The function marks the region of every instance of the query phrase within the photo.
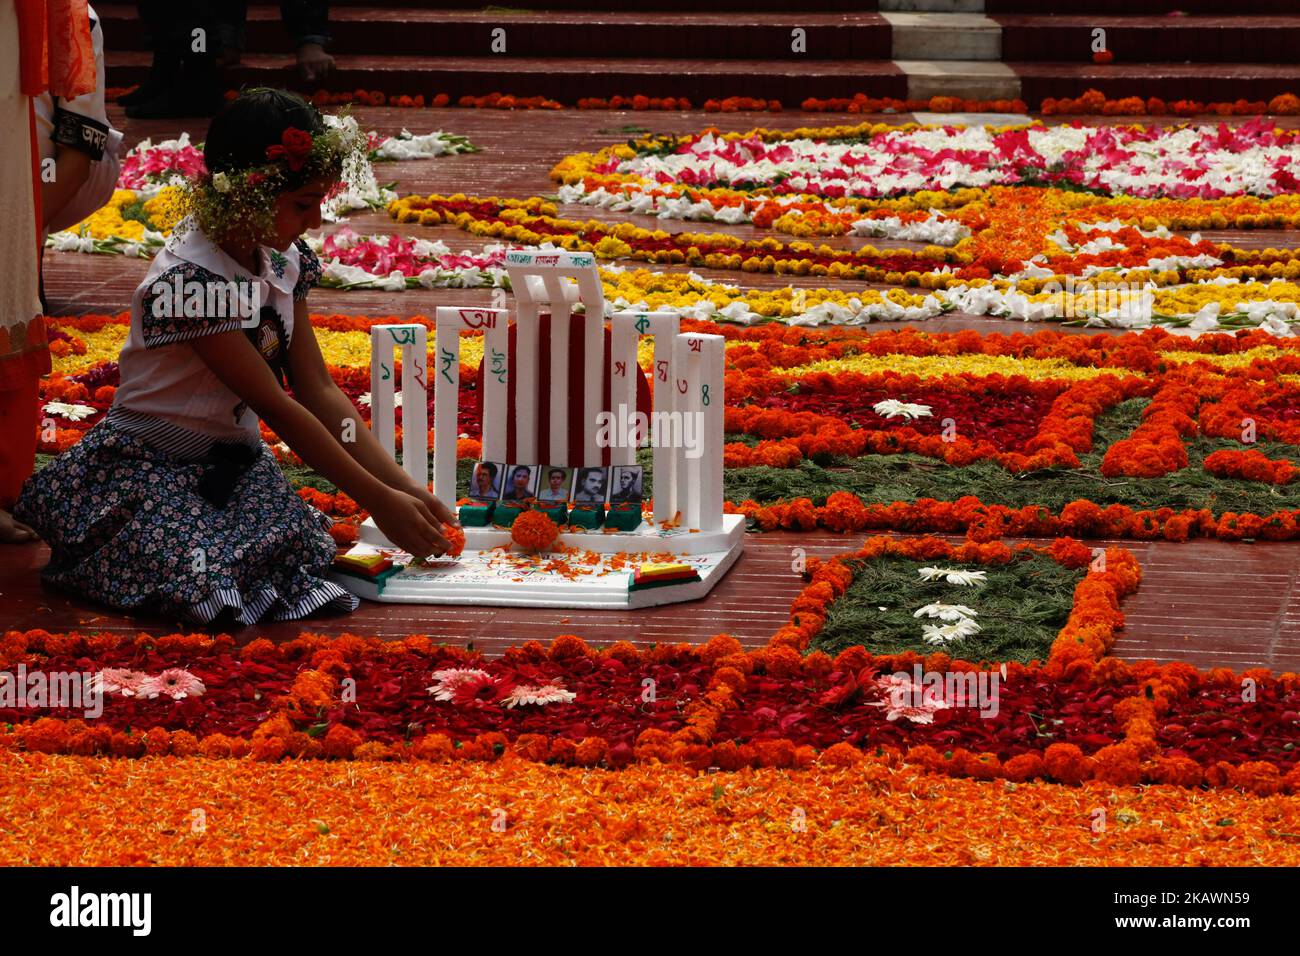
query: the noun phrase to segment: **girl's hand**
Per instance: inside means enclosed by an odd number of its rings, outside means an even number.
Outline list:
[[[426,488],[421,488],[417,483],[412,483],[409,493],[419,499],[442,524],[459,527],[459,522],[455,509],[448,506],[435,496]]]
[[[442,522],[418,496],[401,491],[390,490],[370,511],[377,526],[393,544],[417,558],[423,558],[431,555],[440,555],[450,548],[450,543],[441,532]]]

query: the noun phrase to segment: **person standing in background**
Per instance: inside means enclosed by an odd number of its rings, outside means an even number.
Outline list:
[[[0,261],[6,265],[4,279],[0,283],[0,433],[5,437],[0,443],[0,543],[22,543],[36,539],[31,529],[15,522],[9,512],[23,484],[33,471],[38,427],[38,382],[50,369],[50,359],[39,301],[39,251],[42,228],[40,177],[32,98],[45,93],[71,101],[95,90],[95,64],[87,0],[0,0],[0,127],[8,132],[0,143],[0,221],[7,225],[0,233]]]
[[[137,0],[138,13],[153,60],[148,78],[138,89],[117,99],[131,119],[138,119],[214,116],[224,103],[218,80],[216,55],[219,42],[222,0]]]
[[[306,82],[322,81],[335,67],[334,59],[324,50],[331,38],[328,30],[329,8],[328,0],[281,0],[280,7],[282,21],[293,42],[300,76]],[[247,0],[221,0],[220,11],[218,65],[225,68],[240,63],[244,46],[244,29],[247,18]]]
[[[105,102],[104,42],[102,28],[93,7],[88,7],[95,64],[95,89],[78,97],[63,99],[46,90],[34,99],[36,141],[40,163],[40,203],[42,211],[42,236],[68,228],[82,221],[111,201],[121,167],[119,152],[124,135],[109,124]],[[42,288],[42,307],[46,305]]]
[[[193,0],[183,3],[172,0],[138,0],[137,8],[149,48],[154,52],[149,78],[138,89],[117,99],[131,118],[152,118],[212,116],[223,103],[217,69],[238,65],[242,55],[247,8],[247,0]],[[321,81],[334,69],[334,59],[323,49],[328,42],[328,0],[280,0],[281,19],[294,44],[300,77],[307,82]]]

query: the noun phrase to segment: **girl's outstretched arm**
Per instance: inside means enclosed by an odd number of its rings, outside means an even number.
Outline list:
[[[372,514],[377,525],[394,544],[417,557],[443,553],[449,546],[438,519],[423,501],[411,494],[390,487],[351,457],[310,411],[284,393],[264,359],[240,330],[197,338],[189,343],[212,372],[242,400],[308,464],[338,486]]]
[[[350,456],[372,475],[392,488],[414,495],[421,500],[440,521],[454,525],[458,523],[453,510],[412,479],[393,459],[374,436],[351,401],[338,387],[330,376],[311,326],[305,300],[295,303],[294,329],[289,352],[294,395],[340,443]]]

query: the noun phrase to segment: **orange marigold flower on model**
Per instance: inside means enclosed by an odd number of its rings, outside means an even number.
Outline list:
[[[550,517],[538,511],[530,510],[517,517],[511,527],[511,537],[513,542],[528,551],[543,552],[551,549],[559,535],[559,527]]]

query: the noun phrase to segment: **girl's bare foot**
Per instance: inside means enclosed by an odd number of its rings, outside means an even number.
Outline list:
[[[39,540],[38,535],[29,527],[22,523],[15,520],[10,513],[0,510],[0,544],[18,544],[29,543]]]

